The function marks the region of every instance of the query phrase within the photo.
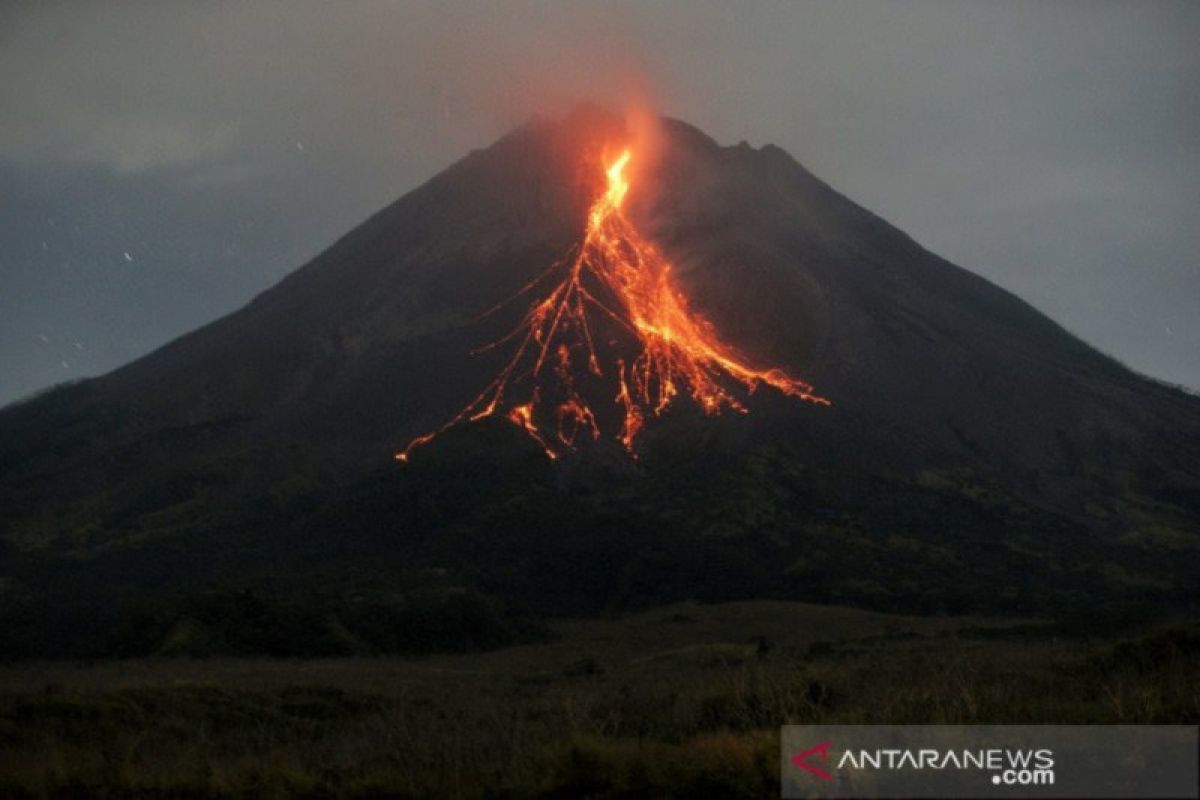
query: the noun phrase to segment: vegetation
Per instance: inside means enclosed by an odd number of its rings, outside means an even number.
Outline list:
[[[667,435],[636,464],[602,453],[554,467],[507,424],[449,432],[407,465],[362,475],[296,449],[202,455],[48,507],[10,481],[0,548],[0,796],[69,796],[756,797],[777,795],[777,727],[787,722],[1195,722],[1200,719],[1198,628],[1165,621],[1197,618],[1200,543],[1189,510],[1197,500],[1182,483],[1173,505],[1140,491],[1140,477],[1098,489],[1127,521],[1101,530],[1047,509],[970,469],[889,476],[812,463],[799,450],[773,441],[725,446],[719,420],[687,435]],[[56,469],[30,462],[17,470]]]
[[[480,654],[294,661],[156,659],[88,664],[17,664],[0,669],[0,795],[20,797],[121,794],[204,796],[619,797],[772,797],[778,793],[778,725],[790,722],[990,722],[1200,722],[1200,627],[1177,624],[1103,633],[1059,624],[960,618],[915,618],[789,603],[756,602],[676,606],[612,620],[557,623],[555,640]]]
[[[1048,617],[1137,619],[1152,614],[1193,614],[1200,591],[1200,537],[1184,516],[1173,524],[1169,507],[1148,511],[1135,482],[1104,491],[1150,521],[1140,527],[1102,531],[1040,508],[975,472],[922,472],[914,478],[888,477],[807,463],[799,453],[777,444],[726,448],[720,425],[707,425],[695,436],[665,435],[638,464],[602,453],[554,467],[508,424],[451,431],[405,466],[354,478],[299,452],[251,453],[169,468],[80,505],[64,503],[55,518],[10,516],[0,552],[0,657],[125,657],[158,654],[311,656],[480,650],[538,638],[544,617],[622,613],[690,599],[711,602],[763,598],[839,604],[920,614],[1000,614]]]

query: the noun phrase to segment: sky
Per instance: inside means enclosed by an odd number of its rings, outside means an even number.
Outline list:
[[[328,2],[178,3],[173,2],[11,3],[0,8],[0,404],[58,383],[101,374],[247,302],[378,209],[535,114],[560,114],[583,99],[620,108],[637,101],[689,122],[723,143],[778,144],[837,190],[901,228],[929,249],[1011,290],[1093,345],[1146,375],[1200,390],[1200,2],[904,2]]]

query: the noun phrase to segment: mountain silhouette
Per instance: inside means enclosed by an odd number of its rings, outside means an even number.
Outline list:
[[[1037,609],[1049,601],[1184,603],[1200,575],[1200,399],[1135,373],[1076,338],[1014,295],[929,252],[899,230],[837,193],[774,145],[723,147],[685,122],[662,119],[657,146],[634,175],[624,213],[670,264],[686,300],[747,363],[800,376],[833,404],[822,408],[763,388],[746,397],[746,412],[705,416],[685,402],[647,423],[634,461],[610,435],[553,465],[503,417],[461,424],[416,451],[409,466],[391,460],[404,443],[443,424],[487,386],[506,361],[505,347],[477,352],[519,324],[527,302],[504,303],[578,245],[592,201],[604,187],[602,152],[630,139],[619,117],[586,106],[559,120],[534,119],[386,207],[249,304],[106,376],[59,388],[0,411],[1,614],[103,602],[114,609],[224,586],[360,585],[381,552],[493,595],[539,605],[558,588],[518,589],[520,571],[599,559],[624,578],[571,601],[565,610],[756,592],[871,605],[906,603],[920,610]],[[647,567],[643,547],[672,555],[694,546],[697,560]],[[612,387],[604,385],[587,401],[615,415]],[[597,530],[573,550],[563,528]]]

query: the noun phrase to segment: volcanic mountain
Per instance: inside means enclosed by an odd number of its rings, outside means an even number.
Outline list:
[[[1200,570],[1200,399],[1134,373],[1076,338],[1012,294],[944,260],[830,188],[777,147],[721,146],[685,122],[663,119],[653,151],[640,151],[619,117],[585,107],[560,120],[536,119],[462,160],[379,212],[245,307],[105,376],[49,392],[0,411],[1,612],[36,617],[35,609],[128,604],[216,588],[337,586],[337,592],[438,580],[553,610],[579,610],[692,596],[775,595],[941,611],[989,607],[1044,611],[1045,603],[1181,604],[1195,591]],[[636,446],[623,439],[629,408],[617,396],[648,341],[629,300],[590,284],[592,326],[532,329],[529,315],[556,289],[578,257],[614,159],[633,142],[621,219],[670,274],[669,292],[720,353],[705,363],[709,400],[687,369],[656,373],[646,386]],[[510,397],[480,414],[524,335],[553,363],[565,350],[567,371],[519,365]],[[414,439],[446,427],[402,464],[392,458]],[[570,442],[560,432],[567,401],[588,407],[569,414]],[[535,398],[552,409],[528,431]]]

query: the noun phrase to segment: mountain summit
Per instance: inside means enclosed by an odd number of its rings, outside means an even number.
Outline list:
[[[768,545],[803,550],[800,540],[828,537],[895,565],[872,578],[868,601],[916,593],[903,564],[978,566],[972,547],[1015,553],[1045,546],[1069,561],[1088,548],[1087,586],[1171,598],[1196,581],[1200,534],[1200,400],[1135,374],[1077,339],[1015,296],[923,249],[909,237],[831,189],[777,147],[722,146],[684,122],[663,118],[653,156],[635,153],[621,215],[670,271],[671,289],[695,320],[755,375],[797,376],[832,406],[803,403],[713,367],[712,388],[737,401],[709,418],[694,374],[671,389],[690,399],[643,429],[636,466],[616,467],[603,447],[557,466],[522,461],[516,471],[570,505],[581,492],[627,498],[654,488],[671,493],[673,537],[754,536],[744,555]],[[451,421],[506,368],[512,347],[482,348],[519,328],[536,340],[559,334],[527,327],[533,303],[557,286],[546,270],[578,254],[613,159],[632,138],[619,117],[584,107],[560,120],[534,120],[459,162],[385,208],[248,305],[106,376],[55,390],[0,411],[0,493],[5,509],[0,569],[23,602],[49,595],[55,576],[100,562],[137,572],[153,552],[197,553],[189,542],[274,554],[273,536],[334,552],[359,534],[343,527],[334,543],[312,529],[314,512],[369,478],[398,498],[427,470],[507,469],[528,450],[517,394],[502,416],[463,424],[419,449],[408,466],[390,460],[407,443]],[[859,602],[864,597],[821,576],[820,549],[771,578],[772,591]],[[580,284],[619,319],[589,333],[611,343],[624,371],[636,366],[620,352],[631,313],[597,284]],[[480,488],[470,519],[452,522],[455,531],[491,523],[506,499]],[[929,518],[946,519],[944,502],[971,509],[951,543],[930,532]],[[598,385],[587,413],[624,415],[612,385]],[[667,345],[647,400],[680,372]],[[560,381],[553,409],[538,431],[551,430],[570,398]],[[407,547],[450,519],[435,514],[410,534]],[[1071,566],[1041,562],[1039,576],[1051,584]],[[182,569],[176,564],[141,582],[165,587]],[[711,510],[723,504],[746,511],[751,517],[732,521]],[[478,480],[511,489],[507,479],[488,472]],[[759,470],[756,481],[715,479]],[[260,573],[241,565],[234,571],[250,582]],[[587,353],[572,350],[573,364],[587,366]],[[996,586],[1013,576],[997,566]]]

